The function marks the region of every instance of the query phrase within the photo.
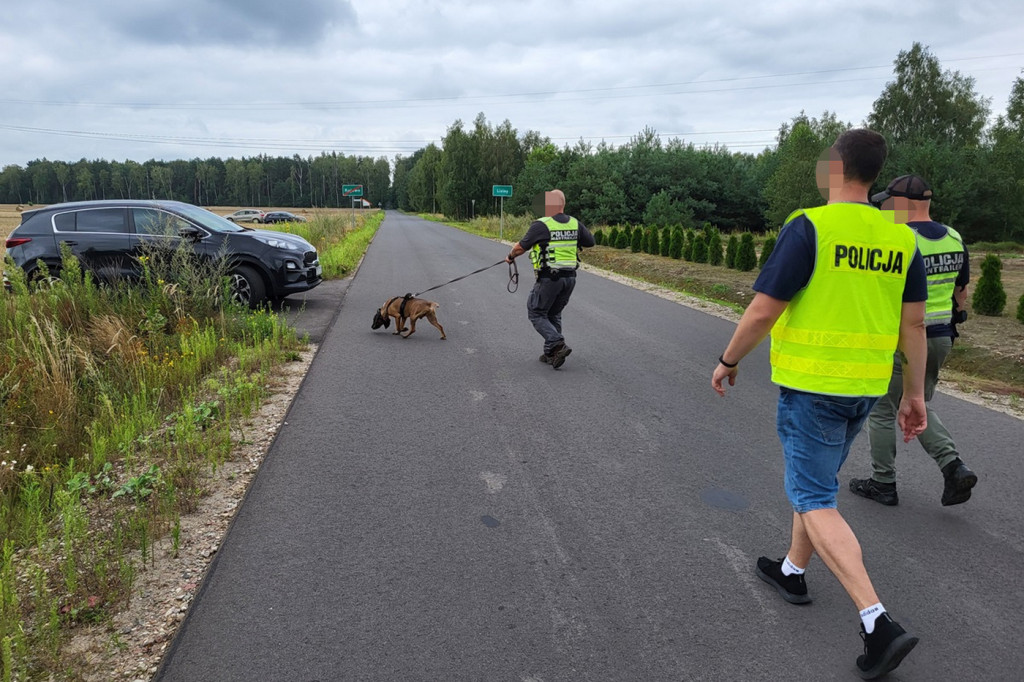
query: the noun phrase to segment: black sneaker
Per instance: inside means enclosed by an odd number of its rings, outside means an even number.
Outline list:
[[[572,350],[563,342],[562,342],[552,350],[549,355],[551,367],[556,370],[563,365],[567,356],[571,354]]]
[[[884,483],[876,481],[872,478],[866,479],[862,479],[852,478],[849,485],[851,491],[855,494],[875,501],[887,506],[894,506],[898,505],[898,496],[895,483]]]
[[[862,624],[861,636],[864,641],[864,654],[858,657],[856,663],[859,675],[865,679],[875,679],[895,669],[918,642],[918,638],[910,635],[897,623],[891,619],[888,613],[883,613],[876,619],[872,634],[867,634]]]
[[[757,561],[756,574],[764,581],[773,586],[786,601],[793,604],[806,604],[813,601],[807,592],[804,574],[784,576],[781,569],[783,560],[774,561],[762,555]]]
[[[942,505],[949,506],[963,503],[970,499],[972,492],[972,488],[977,484],[978,476],[964,464],[958,457],[941,469],[945,480],[944,490],[941,499]]]

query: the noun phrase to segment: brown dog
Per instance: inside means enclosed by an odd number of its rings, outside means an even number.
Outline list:
[[[392,316],[396,321],[396,332],[392,333],[399,336],[405,329],[405,321],[410,321],[410,329],[402,338],[407,338],[415,332],[415,325],[417,320],[424,317],[441,332],[441,340],[446,340],[446,335],[442,326],[437,320],[435,312],[439,305],[438,303],[413,297],[410,293],[403,297],[395,297],[388,300],[376,313],[371,328],[375,330],[382,327],[389,328]]]

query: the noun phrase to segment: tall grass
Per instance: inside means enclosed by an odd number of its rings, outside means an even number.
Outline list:
[[[307,223],[285,223],[276,225],[274,228],[301,236],[316,247],[323,270],[323,276],[327,279],[343,277],[353,272],[384,217],[383,211],[376,211],[368,214],[362,212],[355,216],[355,227],[352,227],[353,217],[337,214],[316,217]]]
[[[156,252],[142,256],[143,280],[130,286],[98,287],[70,256],[65,258],[60,279],[30,287],[10,260],[6,264],[13,291],[0,298],[0,649],[0,679],[61,678],[74,664],[62,658],[61,645],[69,628],[80,622],[105,621],[129,598],[138,566],[133,558],[141,550],[143,562],[153,560],[153,542],[176,527],[181,514],[194,508],[202,492],[201,473],[219,466],[230,452],[230,420],[250,414],[262,400],[267,372],[301,346],[294,333],[276,314],[231,305],[222,264],[201,265],[184,253]]]
[[[439,215],[431,214],[418,214],[422,218],[454,226],[471,233],[490,238],[496,238],[500,236],[507,241],[518,241],[524,236],[530,224],[534,219],[525,215],[505,215],[503,228],[500,216],[481,216],[468,221],[457,221],[449,220]]]

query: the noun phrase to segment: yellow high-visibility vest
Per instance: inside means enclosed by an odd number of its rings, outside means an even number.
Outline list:
[[[814,269],[806,287],[795,295],[771,331],[772,382],[806,392],[846,396],[879,396],[886,393],[893,366],[893,354],[898,344],[903,292],[910,264],[917,248],[914,231],[904,225],[893,225],[880,211],[866,204],[838,203],[815,208],[798,210],[787,219],[787,223],[802,213],[811,222],[816,234],[816,257]]]
[[[579,264],[577,251],[578,227],[578,221],[570,216],[568,223],[559,223],[551,217],[545,217],[540,219],[548,228],[551,236],[549,241],[538,243],[531,248],[530,256],[535,270],[554,269],[577,269]]]
[[[953,228],[946,226],[947,234],[937,240],[925,237],[916,231],[918,247],[922,254],[926,270],[928,286],[928,294],[925,319],[926,325],[930,326],[950,323],[952,315],[952,300],[956,280],[965,260],[965,251],[962,238]]]

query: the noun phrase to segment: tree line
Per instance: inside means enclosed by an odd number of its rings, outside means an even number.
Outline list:
[[[391,202],[404,210],[444,213],[454,219],[498,213],[499,200],[491,196],[491,185],[514,185],[514,197],[504,200],[504,210],[517,214],[529,210],[536,194],[555,187],[565,190],[572,213],[591,225],[637,224],[691,228],[709,223],[724,231],[763,231],[777,229],[792,210],[825,203],[815,184],[814,165],[822,153],[841,132],[854,126],[827,111],[817,118],[802,113],[780,126],[776,146],[756,154],[733,152],[724,147],[698,147],[675,138],[664,143],[654,130],[646,128],[621,147],[581,142],[559,148],[534,130],[519,135],[507,120],[493,128],[481,112],[469,128],[459,119],[449,127],[440,146],[431,144],[408,157],[396,158]],[[943,68],[937,58],[918,42],[894,60],[894,77],[883,89],[863,125],[884,134],[891,152],[874,191],[879,191],[893,178],[910,172],[924,176],[935,190],[931,216],[956,227],[969,242],[1024,239],[1024,78],[1014,80],[1006,112],[990,123],[991,101],[976,94],[973,79]]]
[[[389,201],[391,168],[387,159],[324,153],[316,157],[258,157],[222,160],[218,158],[166,161],[151,160],[143,163],[132,161],[81,160],[73,163],[43,159],[29,162],[26,166],[8,165],[0,172],[0,203],[39,204],[98,199],[175,199],[199,205],[236,206],[348,207],[352,199],[343,195],[343,184],[363,184],[365,199],[375,206]]]
[[[364,184],[364,197],[373,205],[435,213],[455,219],[497,214],[501,205],[491,192],[492,185],[514,185],[514,195],[504,201],[504,210],[518,215],[531,211],[533,197],[554,186],[566,191],[571,211],[589,225],[701,226],[707,222],[724,232],[776,230],[792,210],[824,203],[814,181],[814,163],[840,132],[853,126],[827,111],[817,118],[803,113],[780,125],[776,145],[757,153],[734,152],[725,147],[699,147],[676,138],[663,142],[655,130],[645,128],[624,145],[579,143],[559,147],[537,131],[518,132],[507,120],[494,127],[481,112],[469,127],[458,119],[447,130],[440,145],[430,144],[407,157],[397,156],[392,168],[386,159],[323,153],[316,157],[260,157],[177,161],[32,161],[24,168],[12,164],[0,171],[0,203],[43,204],[69,200],[109,198],[173,198],[201,205],[332,207],[351,205],[342,192],[342,184]],[[897,175],[915,173],[926,177],[935,189],[932,216],[957,228],[969,242],[1024,240],[1024,78],[1015,78],[1006,111],[990,123],[991,101],[976,94],[973,79],[943,68],[937,58],[918,42],[894,59],[894,76],[877,98],[863,124],[884,134],[891,150],[876,191]]]

